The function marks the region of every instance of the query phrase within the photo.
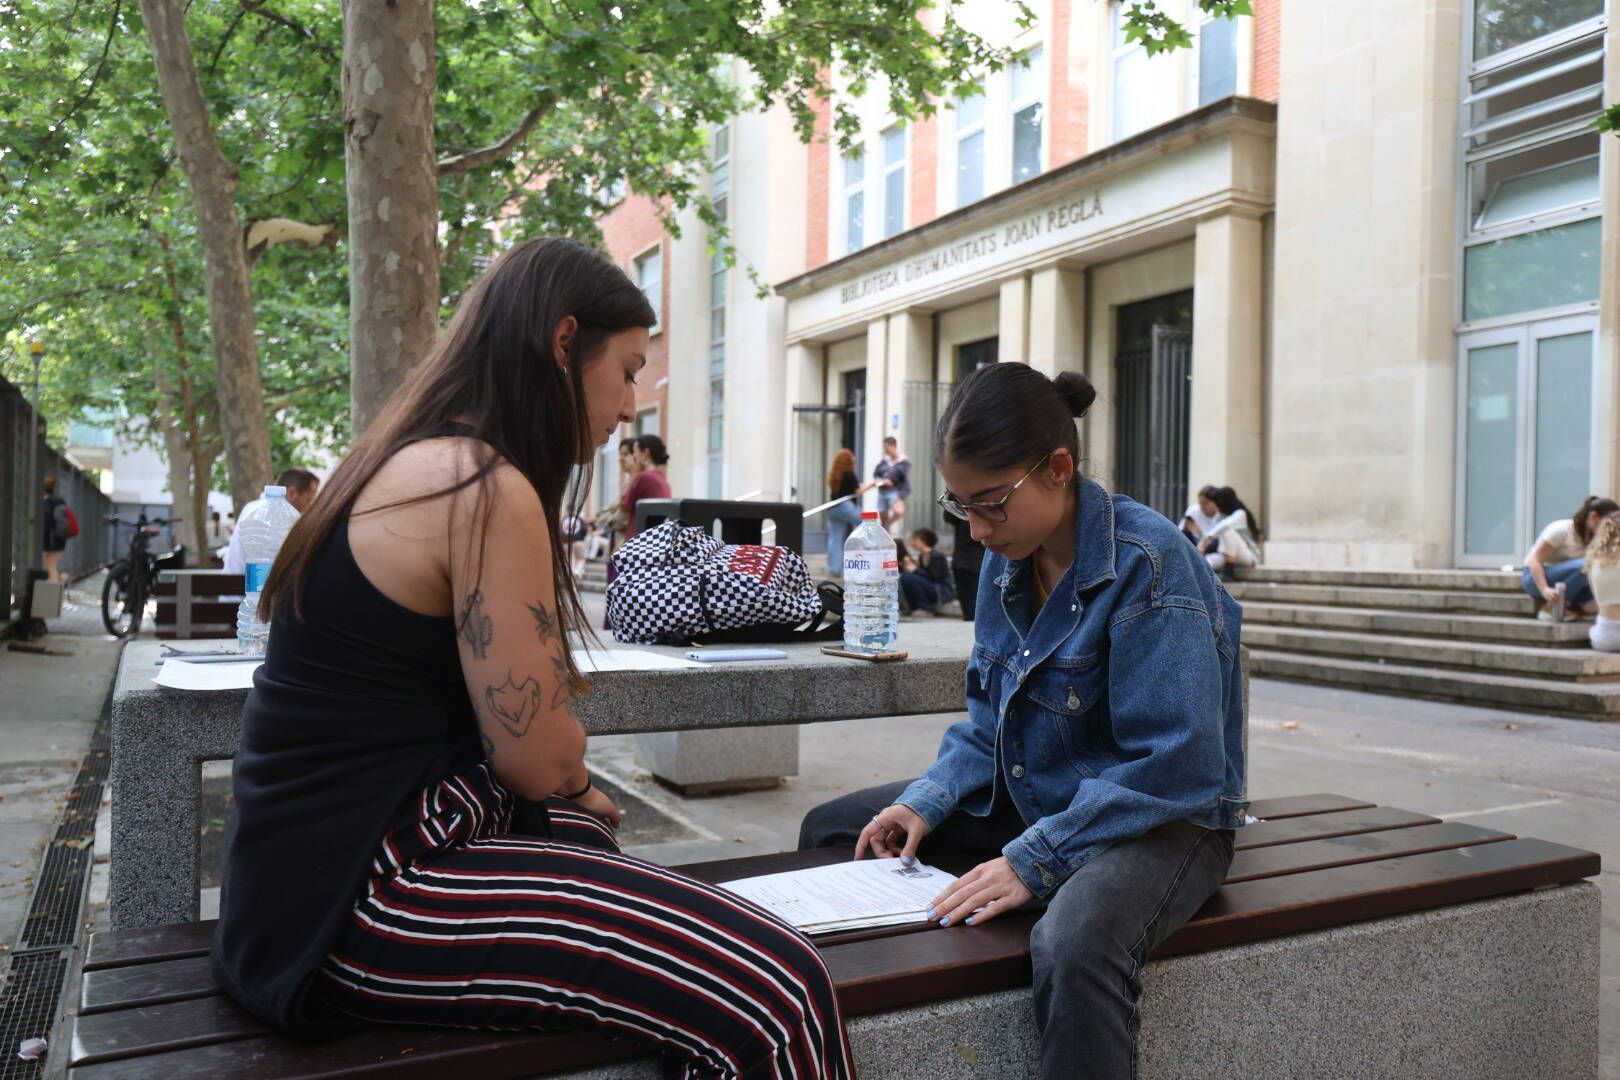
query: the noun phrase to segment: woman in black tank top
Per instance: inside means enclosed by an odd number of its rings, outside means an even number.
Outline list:
[[[568,240],[537,240],[514,247],[467,293],[442,341],[354,446],[289,536],[266,585],[260,614],[271,623],[268,651],[245,707],[213,968],[222,986],[263,1021],[303,1036],[374,1021],[514,1029],[608,1028],[662,1049],[692,1077],[853,1076],[832,980],[809,940],[766,913],[720,890],[620,853],[614,839],[619,813],[584,769],[585,736],[570,708],[581,682],[568,647],[568,631],[585,628],[559,525],[569,479],[634,411],[634,387],[655,317],[638,288],[606,259]]]

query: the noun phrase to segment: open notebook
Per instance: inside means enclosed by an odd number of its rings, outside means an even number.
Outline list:
[[[844,862],[825,866],[753,877],[722,883],[722,887],[761,906],[798,929],[812,935],[925,921],[929,903],[956,880],[953,875],[918,862],[904,867],[898,857]]]

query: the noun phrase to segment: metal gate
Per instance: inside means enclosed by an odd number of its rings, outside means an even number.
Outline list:
[[[955,384],[929,381],[907,381],[904,385],[904,409],[901,436],[902,449],[911,462],[912,493],[906,504],[904,529],[907,534],[918,528],[926,527],[943,536],[951,531],[936,501],[943,485],[934,463],[933,441],[937,425]]]
[[[853,445],[847,447],[855,453],[857,478],[862,476],[860,457],[864,431],[864,394],[857,391],[853,402],[843,405],[795,404],[792,452],[792,490],[790,498],[809,509],[828,501],[827,476],[834,454],[845,445],[844,440],[849,430],[854,432]],[[804,553],[825,552],[827,531],[824,514],[816,514],[804,520]]]
[[[1172,521],[1177,521],[1187,499],[1192,331],[1154,324],[1150,344],[1120,351],[1115,360],[1116,416],[1116,484],[1119,491],[1159,511]]]

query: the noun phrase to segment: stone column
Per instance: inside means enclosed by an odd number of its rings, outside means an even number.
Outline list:
[[[871,470],[882,455],[882,440],[888,431],[889,412],[899,411],[899,402],[890,403],[888,397],[888,377],[887,320],[880,317],[867,325],[866,403],[864,430],[864,447],[857,448],[864,479],[869,479]]]
[[[1029,278],[1020,276],[1000,283],[998,359],[1003,362],[1015,361],[1026,362],[1029,355]]]
[[[1052,377],[1062,371],[1083,371],[1086,325],[1084,271],[1070,270],[1057,265],[1036,270],[1030,277],[1028,331],[1028,364]]]
[[[1248,505],[1262,506],[1263,346],[1263,232],[1259,220],[1228,214],[1201,221],[1197,226],[1189,464],[1189,486],[1194,489],[1208,482],[1233,486]]]
[[[896,436],[907,453],[915,458],[918,452],[915,442],[920,435],[916,428],[918,419],[908,414],[906,382],[933,381],[933,329],[931,316],[925,312],[902,311],[888,317],[886,396],[888,403],[884,434]],[[927,433],[923,431],[920,436],[926,441]],[[898,413],[899,425],[893,423]]]
[[[793,410],[797,404],[826,404],[826,396],[823,348],[818,343],[788,344],[785,352],[786,406],[784,412],[785,452],[779,488],[787,499],[796,481],[795,472],[799,464],[793,460],[794,445],[798,437],[798,421]],[[818,505],[821,501],[819,487],[813,491],[799,491],[798,498],[807,506]]]

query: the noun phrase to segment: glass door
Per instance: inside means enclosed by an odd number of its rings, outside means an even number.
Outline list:
[[[1467,567],[1519,566],[1534,537],[1550,521],[1572,514],[1590,492],[1593,448],[1595,318],[1582,316],[1472,333],[1460,338],[1458,468],[1457,565]]]

